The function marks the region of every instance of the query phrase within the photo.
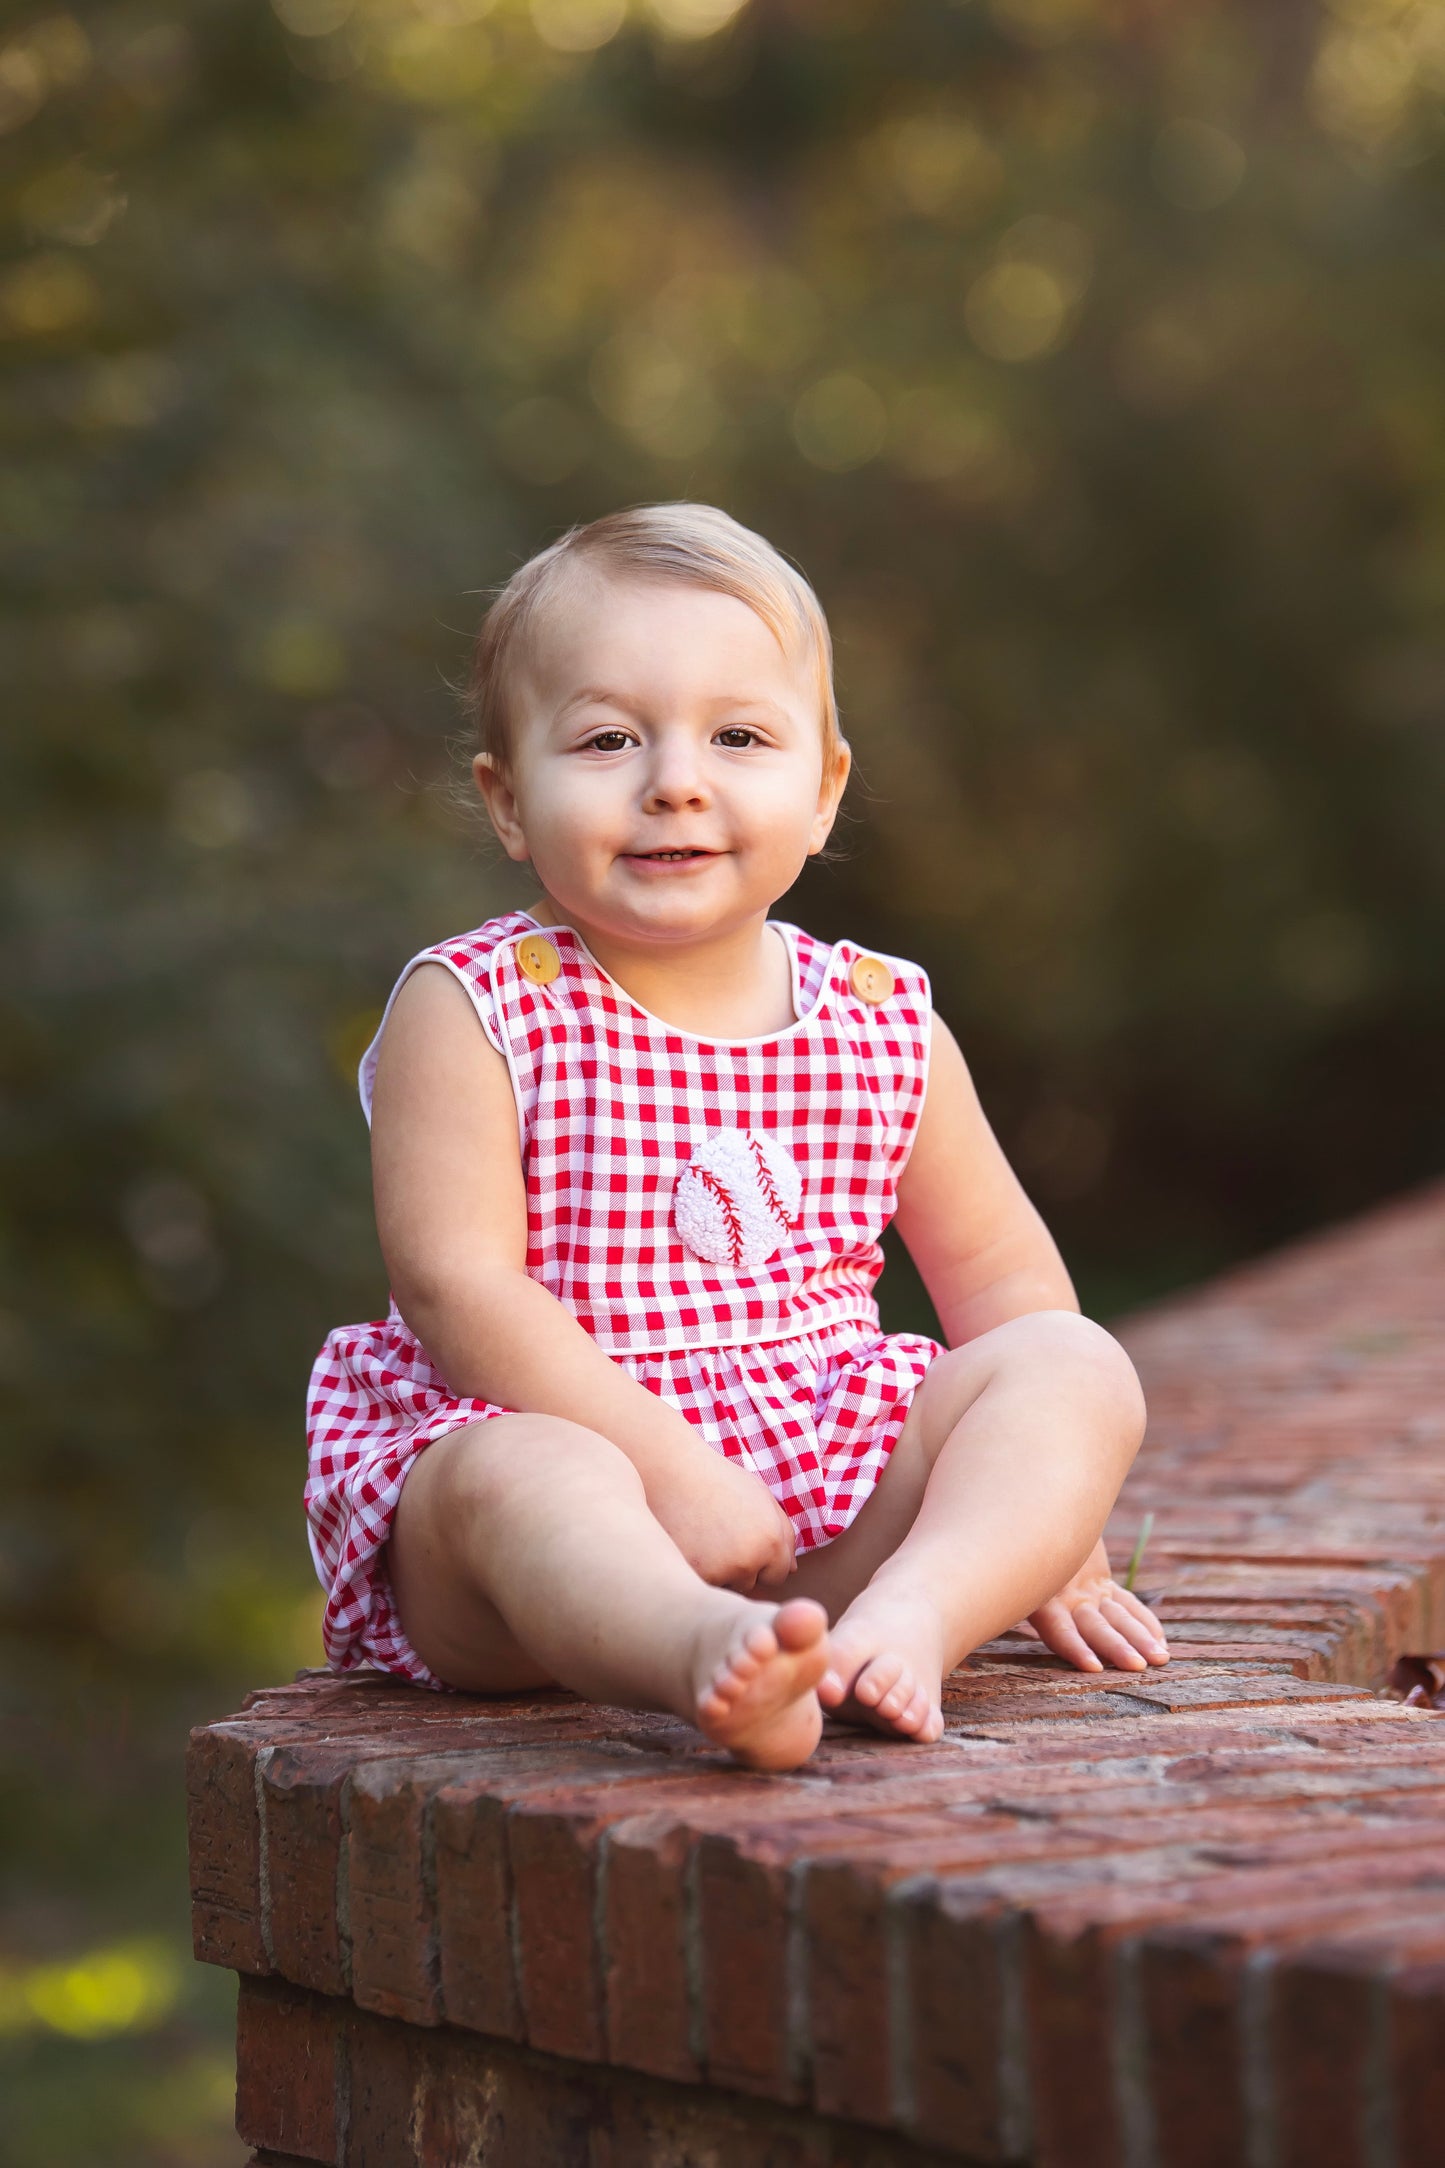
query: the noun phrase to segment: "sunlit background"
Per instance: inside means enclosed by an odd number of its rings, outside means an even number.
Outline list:
[[[568,522],[637,499],[690,495],[722,503],[801,561],[833,617],[845,720],[860,768],[839,861],[811,874],[785,914],[926,963],[1008,1149],[1060,1235],[1088,1307],[1106,1316],[1435,1172],[1445,1163],[1445,631],[1443,0],[1238,0],[1204,9],[1086,0],[119,0],[103,8],[13,13],[0,41],[5,590],[5,1302],[0,1321],[8,1451],[0,1511],[0,1599],[7,1628],[0,1986],[0,2158],[21,2168],[194,2168],[230,2162],[230,1985],[188,1962],[179,1757],[186,1727],[318,1657],[318,1605],[300,1519],[302,1386],[321,1336],[384,1305],[352,1069],[401,961],[522,895],[454,802],[455,680],[487,588]],[[899,1265],[884,1308],[894,1324],[925,1315]]]

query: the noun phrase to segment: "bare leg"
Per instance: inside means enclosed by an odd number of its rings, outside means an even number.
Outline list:
[[[823,1705],[924,1741],[941,1733],[941,1679],[972,1649],[1040,1607],[1092,1552],[1143,1434],[1143,1401],[1131,1364],[1107,1332],[1072,1313],[1057,1311],[1019,1317],[938,1359],[921,1388],[888,1470],[851,1528],[833,1545],[802,1560],[793,1585],[823,1601],[835,1618],[829,1670],[819,1688]]]
[[[391,1580],[403,1627],[435,1675],[463,1690],[496,1691],[555,1680],[596,1701],[675,1712],[753,1767],[790,1768],[806,1759],[817,1743],[822,1719],[815,1688],[826,1662],[826,1614],[814,1601],[761,1602],[710,1586],[699,1578],[649,1510],[637,1470],[609,1440],[559,1418],[512,1414],[448,1435],[427,1448],[406,1478],[388,1550]]]

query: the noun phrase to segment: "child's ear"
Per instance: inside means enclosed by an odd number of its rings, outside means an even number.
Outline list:
[[[487,753],[479,752],[472,761],[473,778],[495,831],[509,857],[515,861],[524,863],[530,861],[530,851],[521,825],[516,797],[508,777]]]
[[[826,845],[836,818],[852,765],[851,747],[840,737],[835,762],[822,784],[807,855],[818,855]]]

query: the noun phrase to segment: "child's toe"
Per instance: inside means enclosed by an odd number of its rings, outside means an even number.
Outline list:
[[[898,1717],[909,1704],[915,1693],[914,1683],[906,1670],[885,1693],[877,1706],[880,1713],[892,1718]]]
[[[901,1659],[884,1657],[875,1660],[866,1667],[853,1687],[855,1697],[867,1706],[878,1709],[896,1684],[904,1667]]]
[[[820,1604],[808,1598],[794,1598],[783,1604],[773,1618],[771,1630],[775,1635],[779,1646],[791,1652],[798,1652],[822,1640],[827,1633],[827,1613]]]

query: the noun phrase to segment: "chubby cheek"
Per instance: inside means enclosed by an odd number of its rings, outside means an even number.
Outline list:
[[[571,858],[611,851],[618,827],[614,809],[597,793],[553,791],[522,806],[522,824],[534,856],[541,854]]]

